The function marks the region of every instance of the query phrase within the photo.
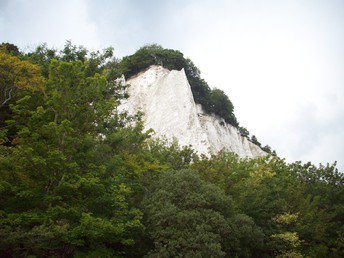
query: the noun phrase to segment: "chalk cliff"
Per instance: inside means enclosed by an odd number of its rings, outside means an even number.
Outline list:
[[[131,78],[125,83],[130,85],[128,88],[129,98],[121,102],[120,110],[125,110],[132,114],[141,110],[144,114],[144,125],[146,130],[152,128],[155,132],[154,137],[165,137],[171,140],[176,137],[180,145],[185,146],[191,145],[200,154],[215,154],[223,149],[235,152],[241,157],[247,157],[251,158],[261,156],[267,154],[261,148],[241,136],[238,130],[234,127],[228,124],[224,123],[222,119],[216,116],[205,113],[200,105],[195,103],[193,97],[191,89],[186,76],[184,70],[179,71],[175,70],[171,71],[160,66],[152,66],[147,70],[142,72]]]

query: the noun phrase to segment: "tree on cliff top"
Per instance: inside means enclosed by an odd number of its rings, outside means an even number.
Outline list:
[[[239,125],[234,114],[234,106],[223,91],[216,89],[212,90],[206,82],[201,78],[199,70],[190,59],[185,58],[181,52],[176,50],[162,48],[161,46],[154,44],[148,45],[141,48],[132,55],[124,57],[118,66],[119,74],[124,74],[127,79],[146,69],[153,65],[160,65],[170,70],[180,70],[184,68],[187,77],[190,84],[195,102],[202,105],[203,110],[208,113],[213,113],[221,117],[228,123],[238,128]]]

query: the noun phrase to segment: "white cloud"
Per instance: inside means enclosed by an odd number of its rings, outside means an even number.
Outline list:
[[[343,19],[338,18],[344,10],[330,4],[324,6],[316,2],[289,2],[283,3],[275,1],[266,5],[230,3],[223,16],[223,6],[209,14],[204,8],[200,17],[205,18],[204,23],[210,22],[212,29],[208,30],[209,25],[204,27],[204,33],[197,33],[195,38],[189,37],[187,52],[201,69],[206,80],[212,85],[225,90],[234,104],[239,121],[246,126],[265,144],[269,144],[290,161],[299,159],[310,160],[316,163],[338,160],[340,168],[344,168],[344,152],[339,143],[344,142],[343,134],[344,128],[343,106],[344,90],[343,86],[344,78],[341,69],[344,65],[342,45],[344,41]],[[326,125],[338,127],[342,130],[328,130]],[[203,28],[203,22],[195,28]]]
[[[80,0],[47,1],[41,0],[34,0],[30,1],[20,0],[13,0],[6,3],[3,11],[5,19],[4,19],[1,33],[3,40],[9,41],[18,45],[21,47],[25,47],[31,44],[35,45],[45,42],[51,46],[60,47],[64,45],[65,41],[71,39],[74,44],[82,44],[92,48],[98,48],[99,43],[96,27],[90,19],[89,20],[87,6],[84,1]]]

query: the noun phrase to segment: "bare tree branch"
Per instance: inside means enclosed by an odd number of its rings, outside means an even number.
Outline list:
[[[3,100],[0,106],[0,109],[4,107],[8,101],[10,101],[12,98],[12,94],[13,90],[14,90],[19,87],[16,85],[8,86],[6,85],[4,89],[4,91],[3,98],[6,100]]]
[[[11,94],[14,88],[11,88],[8,93],[8,98],[4,100],[1,104],[0,108],[3,108],[9,100],[11,100],[12,97]],[[6,95],[6,90],[5,93]]]

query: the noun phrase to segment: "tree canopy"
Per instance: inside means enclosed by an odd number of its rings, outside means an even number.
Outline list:
[[[270,156],[253,159],[241,159],[233,153],[221,152],[208,158],[197,156],[190,147],[182,147],[176,142],[168,146],[162,139],[152,140],[149,131],[144,133],[140,115],[129,116],[116,111],[117,104],[122,95],[122,85],[112,82],[118,71],[118,62],[107,50],[90,54],[81,47],[75,47],[68,42],[65,49],[59,52],[42,46],[30,53],[17,55],[7,52],[0,52],[4,62],[0,64],[0,70],[2,87],[13,87],[13,80],[8,79],[15,75],[19,78],[14,96],[6,105],[6,120],[0,123],[0,257],[7,257],[257,257],[343,257],[344,177],[334,164],[316,166],[310,163],[295,162],[290,164],[276,156]],[[192,73],[200,74],[195,68]]]

